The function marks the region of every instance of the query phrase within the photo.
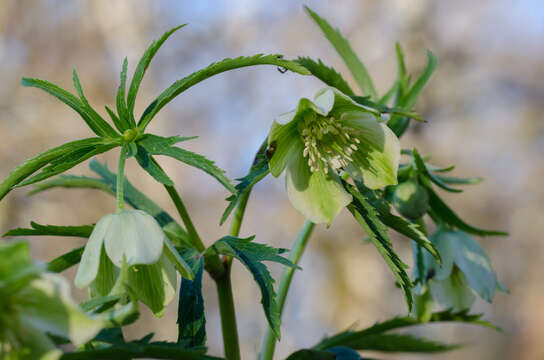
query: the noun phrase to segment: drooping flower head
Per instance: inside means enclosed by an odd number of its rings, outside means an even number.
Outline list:
[[[152,216],[141,210],[120,210],[102,217],[95,226],[83,253],[80,265],[75,280],[76,286],[80,288],[89,285],[91,298],[109,295],[113,290],[117,291],[119,282],[123,282],[130,288],[137,298],[149,307],[157,316],[161,315],[164,308],[173,299],[177,283],[176,267],[182,276],[192,278],[191,270],[172,245],[158,223]]]
[[[77,347],[89,341],[101,330],[104,325],[100,320],[92,318],[82,311],[72,299],[68,282],[59,275],[43,272],[44,268],[31,262],[27,244],[22,242],[15,243],[0,243],[0,359],[56,360],[62,355],[62,351],[57,348],[47,334],[58,336],[70,339]]]
[[[426,253],[423,256],[429,279],[428,283],[431,295],[437,302],[445,308],[452,308],[456,310],[463,310],[471,307],[475,300],[477,295],[491,304],[496,289],[507,291],[495,275],[489,258],[477,241],[464,232],[445,229],[440,229],[430,239],[440,253],[442,261],[441,267],[434,258]]]
[[[400,157],[400,145],[397,137],[386,125],[380,122],[380,111],[359,104],[336,89],[329,87],[319,91],[313,101],[302,97],[296,110],[282,115],[275,119],[269,135],[269,148],[268,157],[272,175],[278,177],[287,166],[286,183],[288,195],[293,206],[314,223],[330,223],[342,208],[351,202],[352,198],[342,186],[339,175],[342,170],[355,179],[363,182],[368,188],[375,189],[397,183],[397,170]]]

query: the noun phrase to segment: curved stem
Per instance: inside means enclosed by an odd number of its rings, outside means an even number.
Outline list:
[[[300,231],[289,255],[289,260],[296,265],[298,264],[314,228],[315,224],[307,220]],[[287,294],[294,274],[295,268],[291,267],[285,267],[280,282],[278,290],[278,307],[281,318],[281,316],[284,306]],[[274,354],[276,343],[276,338],[269,326],[266,334],[260,356],[260,360],[272,360]]]

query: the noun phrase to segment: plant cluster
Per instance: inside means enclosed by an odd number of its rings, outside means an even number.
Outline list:
[[[65,236],[87,238],[87,243],[42,265],[31,261],[26,242],[4,240],[0,245],[0,358],[5,359],[119,359],[148,358],[179,359],[216,359],[206,353],[206,324],[202,286],[204,271],[216,282],[226,359],[240,359],[240,355],[230,271],[234,259],[244,265],[254,278],[262,294],[261,303],[269,327],[258,359],[271,360],[280,337],[281,314],[291,282],[316,223],[329,226],[342,209],[347,208],[391,270],[406,300],[408,314],[384,321],[362,330],[349,330],[325,338],[312,347],[295,352],[287,359],[362,359],[358,351],[407,352],[438,352],[457,348],[457,344],[445,344],[393,330],[431,322],[466,322],[496,328],[469,311],[477,296],[491,303],[496,290],[507,291],[496,277],[486,253],[472,236],[507,235],[502,232],[479,229],[466,223],[441,199],[436,189],[461,193],[456,185],[480,183],[480,179],[465,179],[445,175],[455,167],[441,168],[430,163],[430,156],[420,155],[417,149],[402,150],[399,139],[412,121],[423,121],[412,109],[438,63],[429,51],[425,68],[414,82],[407,72],[401,47],[397,44],[397,78],[389,91],[379,97],[367,70],[342,34],[309,8],[305,9],[347,65],[360,91],[355,92],[339,73],[319,60],[303,57],[288,61],[280,55],[259,55],[220,60],[177,81],[157,96],[139,117],[134,112],[137,93],[148,66],[161,45],[182,26],[170,30],[148,48],[137,65],[131,80],[127,83],[127,59],[123,62],[114,110],[106,107],[111,123],[102,117],[87,101],[75,69],[72,76],[77,96],[47,81],[23,77],[22,85],[42,89],[74,109],[96,135],[51,148],[19,165],[0,183],[0,200],[13,189],[33,184],[32,196],[50,189],[92,188],[115,196],[116,211],[87,226],[43,225],[31,221],[31,227],[10,230],[4,236]],[[311,99],[301,98],[295,110],[276,117],[247,174],[233,184],[221,169],[205,157],[175,145],[196,137],[160,136],[147,132],[147,127],[165,105],[192,86],[221,72],[257,65],[270,65],[305,76],[314,76],[327,85]],[[257,237],[239,238],[240,228],[252,187],[269,174],[277,178],[284,172],[289,202],[307,218],[287,257],[281,256],[288,251],[253,241]],[[208,246],[203,242],[173,181],[161,167],[156,156],[168,156],[213,176],[230,193],[220,224],[232,217],[232,224],[225,236]],[[122,328],[138,320],[138,307],[141,303],[159,317],[173,300],[178,286],[180,275],[176,342],[152,341],[153,333],[138,340],[124,340]],[[166,190],[177,210],[181,223],[128,181],[124,174],[125,161],[133,159]],[[65,175],[73,166],[118,147],[120,151],[117,173],[93,158],[89,166],[96,176]],[[394,250],[387,232],[390,228],[412,241],[414,262],[412,275]],[[88,289],[89,300],[77,305],[71,297],[68,283],[58,273],[78,264],[75,286]],[[265,263],[271,261],[285,266],[277,291]],[[434,223],[435,233],[428,235],[425,221]],[[76,347],[72,352],[62,345],[70,343]]]

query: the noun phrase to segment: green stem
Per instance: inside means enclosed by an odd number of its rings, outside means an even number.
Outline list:
[[[240,359],[240,349],[238,335],[235,309],[230,274],[232,263],[232,257],[225,256],[223,262],[226,270],[224,276],[216,279],[216,283],[219,302],[225,356],[227,360]],[[239,234],[247,203],[250,195],[250,190],[241,196],[231,224],[230,236],[238,236]]]
[[[117,205],[118,210],[122,210],[124,207],[124,195],[123,191],[124,177],[124,170],[126,157],[127,153],[127,148],[125,144],[121,148],[118,166],[116,191]]]
[[[220,279],[215,279],[217,290],[221,321],[225,358],[228,360],[239,360],[241,359],[238,335],[235,308],[230,273],[230,266],[224,275]]]
[[[192,243],[199,252],[205,252],[206,248],[199,235],[182,200],[174,186],[164,185],[164,186],[173,202],[186,228]],[[207,253],[204,257],[206,270],[208,271],[213,278],[219,277],[223,277],[225,273],[225,269],[218,255],[217,254],[209,255]]]
[[[306,221],[299,233],[289,255],[289,260],[296,265],[298,264],[314,228],[315,224],[310,221]],[[281,316],[284,306],[287,294],[294,274],[295,268],[291,267],[285,267],[280,282],[278,290],[278,307],[281,318]],[[276,338],[270,327],[269,327],[266,334],[260,356],[260,360],[272,360],[274,354],[276,343]]]

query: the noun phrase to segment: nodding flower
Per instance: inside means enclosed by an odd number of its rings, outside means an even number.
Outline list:
[[[440,228],[430,239],[440,253],[442,261],[441,267],[430,254],[424,253],[424,262],[427,273],[433,274],[428,279],[429,291],[438,304],[445,308],[452,308],[456,311],[467,309],[471,307],[475,300],[477,295],[491,304],[496,290],[509,292],[496,277],[489,258],[476,240],[466,233],[462,231]]]
[[[276,118],[272,125],[269,136],[269,146],[273,145],[274,150],[268,158],[272,175],[278,177],[286,167],[286,185],[289,198],[294,207],[314,223],[330,223],[342,209],[352,201],[351,195],[344,189],[339,176],[343,171],[356,180],[361,181],[369,188],[374,189],[397,183],[397,170],[400,157],[400,146],[398,138],[384,123],[380,122],[381,115],[378,110],[359,104],[335,88],[327,87],[318,92],[313,101],[306,98],[300,99],[297,109]]]
[[[133,294],[153,311],[157,316],[161,316],[165,306],[174,298],[177,278],[176,267],[183,277],[193,279],[193,274],[189,266],[180,256],[167,237],[158,223],[152,216],[141,210],[126,210],[122,209],[102,217],[95,226],[84,250],[79,268],[75,280],[76,287],[82,288],[89,285],[91,297],[97,297],[106,296],[118,291],[124,287],[129,287]]]

